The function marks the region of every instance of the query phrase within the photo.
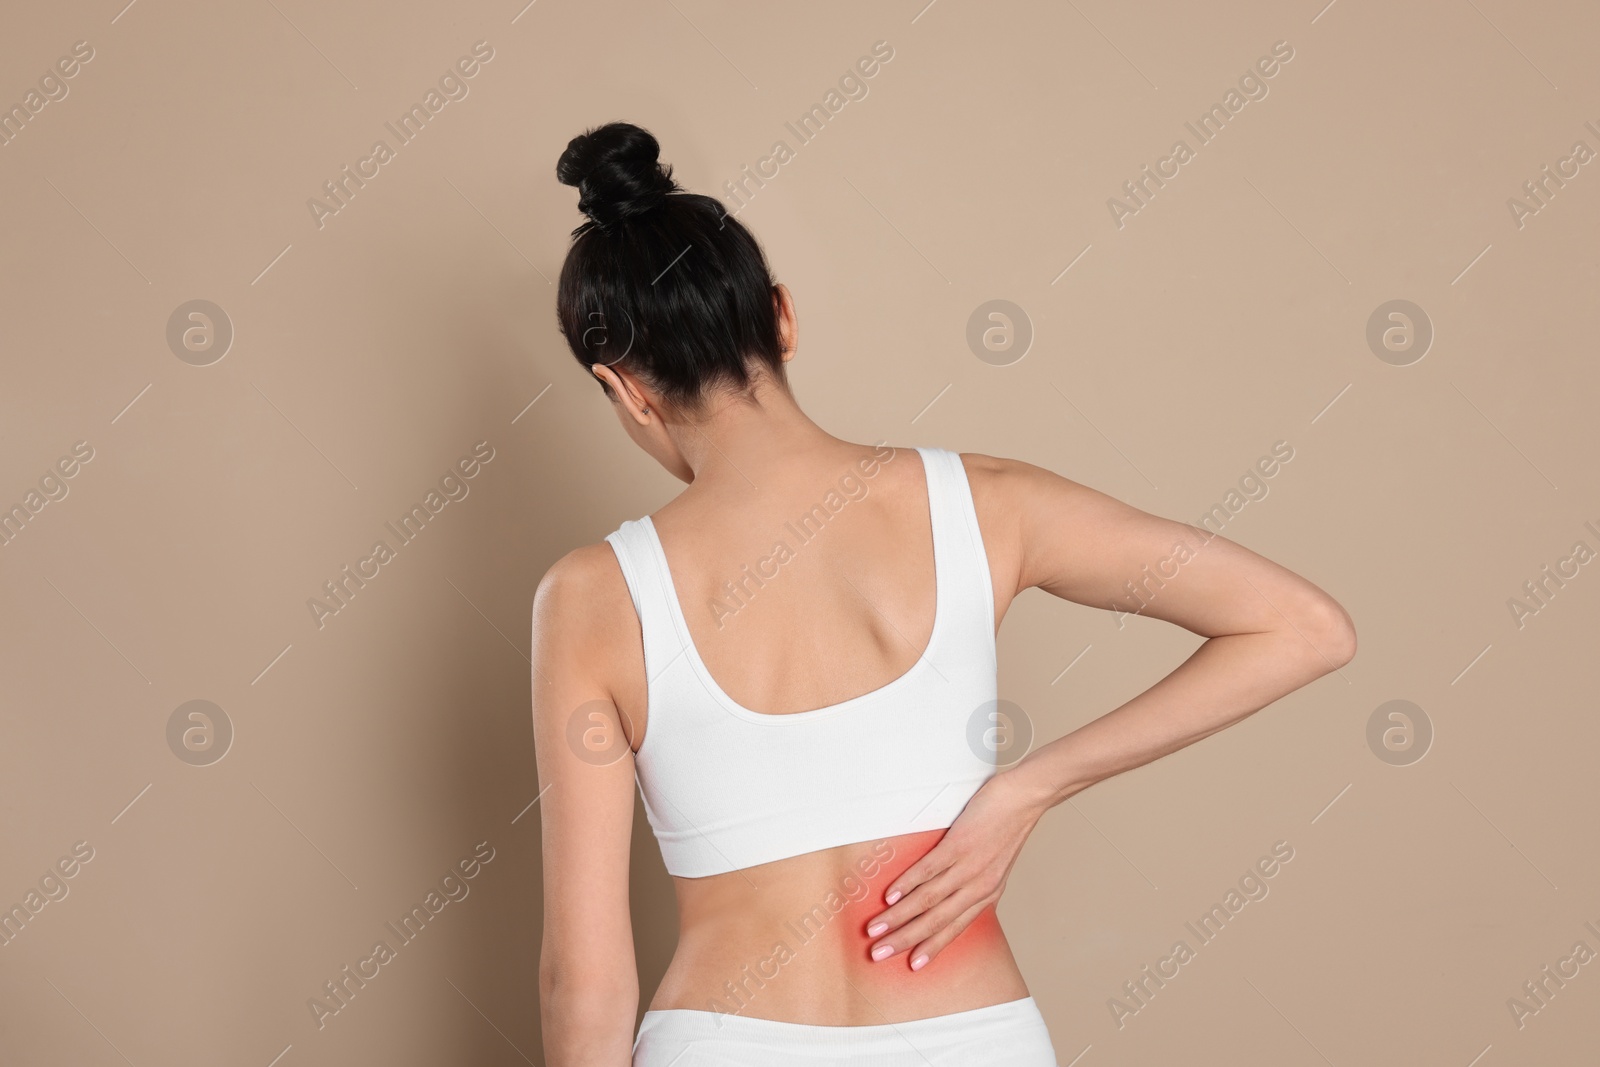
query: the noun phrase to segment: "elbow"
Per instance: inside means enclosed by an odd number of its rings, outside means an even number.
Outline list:
[[[1321,597],[1310,607],[1301,626],[1301,634],[1315,651],[1314,659],[1323,669],[1324,674],[1346,666],[1354,657],[1357,650],[1356,630],[1353,621],[1342,605],[1330,597]]]
[[[539,977],[541,1000],[548,1004],[562,1003],[565,1009],[587,1016],[603,1016],[613,1013],[627,1016],[631,1024],[638,998],[637,976],[633,971],[611,970],[587,973],[581,970],[561,970],[541,965]]]
[[[540,1006],[546,1037],[547,1052],[553,1048],[611,1046],[627,1046],[631,1041],[639,994],[636,973],[631,969],[552,966],[545,955],[539,969]]]

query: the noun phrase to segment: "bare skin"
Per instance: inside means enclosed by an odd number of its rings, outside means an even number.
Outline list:
[[[649,1007],[736,1011],[745,1016],[829,1025],[899,1022],[1014,1000],[1029,995],[994,911],[1014,861],[1043,812],[1086,787],[1205,738],[1345,663],[1354,655],[1354,628],[1342,607],[1314,584],[1226,539],[1149,514],[1026,462],[963,454],[989,564],[997,629],[1014,597],[1029,587],[1100,609],[1140,610],[1123,583],[1148,581],[1147,565],[1170,575],[1142,610],[1206,638],[1193,655],[1145,693],[1033,753],[983,786],[950,829],[850,844],[705,878],[675,878],[680,922],[679,947]],[[931,634],[935,593],[925,474],[914,450],[900,446],[826,529],[732,617],[707,607],[742,566],[768,555],[783,523],[811,506],[874,447],[836,439],[812,423],[779,384],[763,377],[749,397],[721,397],[695,421],[664,414],[659,398],[627,371],[600,366],[594,372],[613,388],[616,415],[635,442],[690,486],[653,516],[695,645],[722,689],[746,708],[781,715],[838,703],[896,679],[917,661]],[[629,1065],[638,994],[628,896],[628,864],[635,795],[633,754],[650,730],[638,620],[611,546],[599,542],[563,556],[541,582],[533,607],[533,711],[541,790],[545,885],[541,1004],[547,1062],[554,1067]],[[575,756],[567,739],[571,716],[598,713],[626,739],[616,760],[600,766]],[[774,294],[791,358],[799,340],[791,297],[781,285]]]

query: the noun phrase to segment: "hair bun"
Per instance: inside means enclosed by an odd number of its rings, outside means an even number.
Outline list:
[[[655,137],[643,128],[625,122],[614,122],[589,130],[572,139],[556,165],[557,180],[580,189],[579,207],[602,231],[623,220],[643,214],[659,205],[669,193],[681,189],[671,176],[671,168],[658,163],[660,146]]]

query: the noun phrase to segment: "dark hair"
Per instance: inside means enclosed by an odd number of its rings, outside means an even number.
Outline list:
[[[712,197],[683,191],[659,159],[659,143],[648,131],[629,123],[611,122],[572,138],[556,166],[558,181],[580,189],[579,208],[590,218],[571,232],[574,239],[561,270],[557,296],[557,323],[584,370],[599,362],[631,370],[676,410],[698,414],[714,388],[732,386],[745,391],[752,383],[755,364],[763,365],[787,389],[771,272],[757,240]]]

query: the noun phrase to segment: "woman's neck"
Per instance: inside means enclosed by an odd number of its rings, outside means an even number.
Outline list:
[[[753,398],[731,396],[715,399],[706,415],[692,423],[675,423],[671,428],[674,443],[694,473],[694,483],[703,490],[727,485],[743,490],[767,484],[769,478],[794,469],[797,460],[849,444],[823,430],[804,413],[785,390],[766,380],[755,389]]]

